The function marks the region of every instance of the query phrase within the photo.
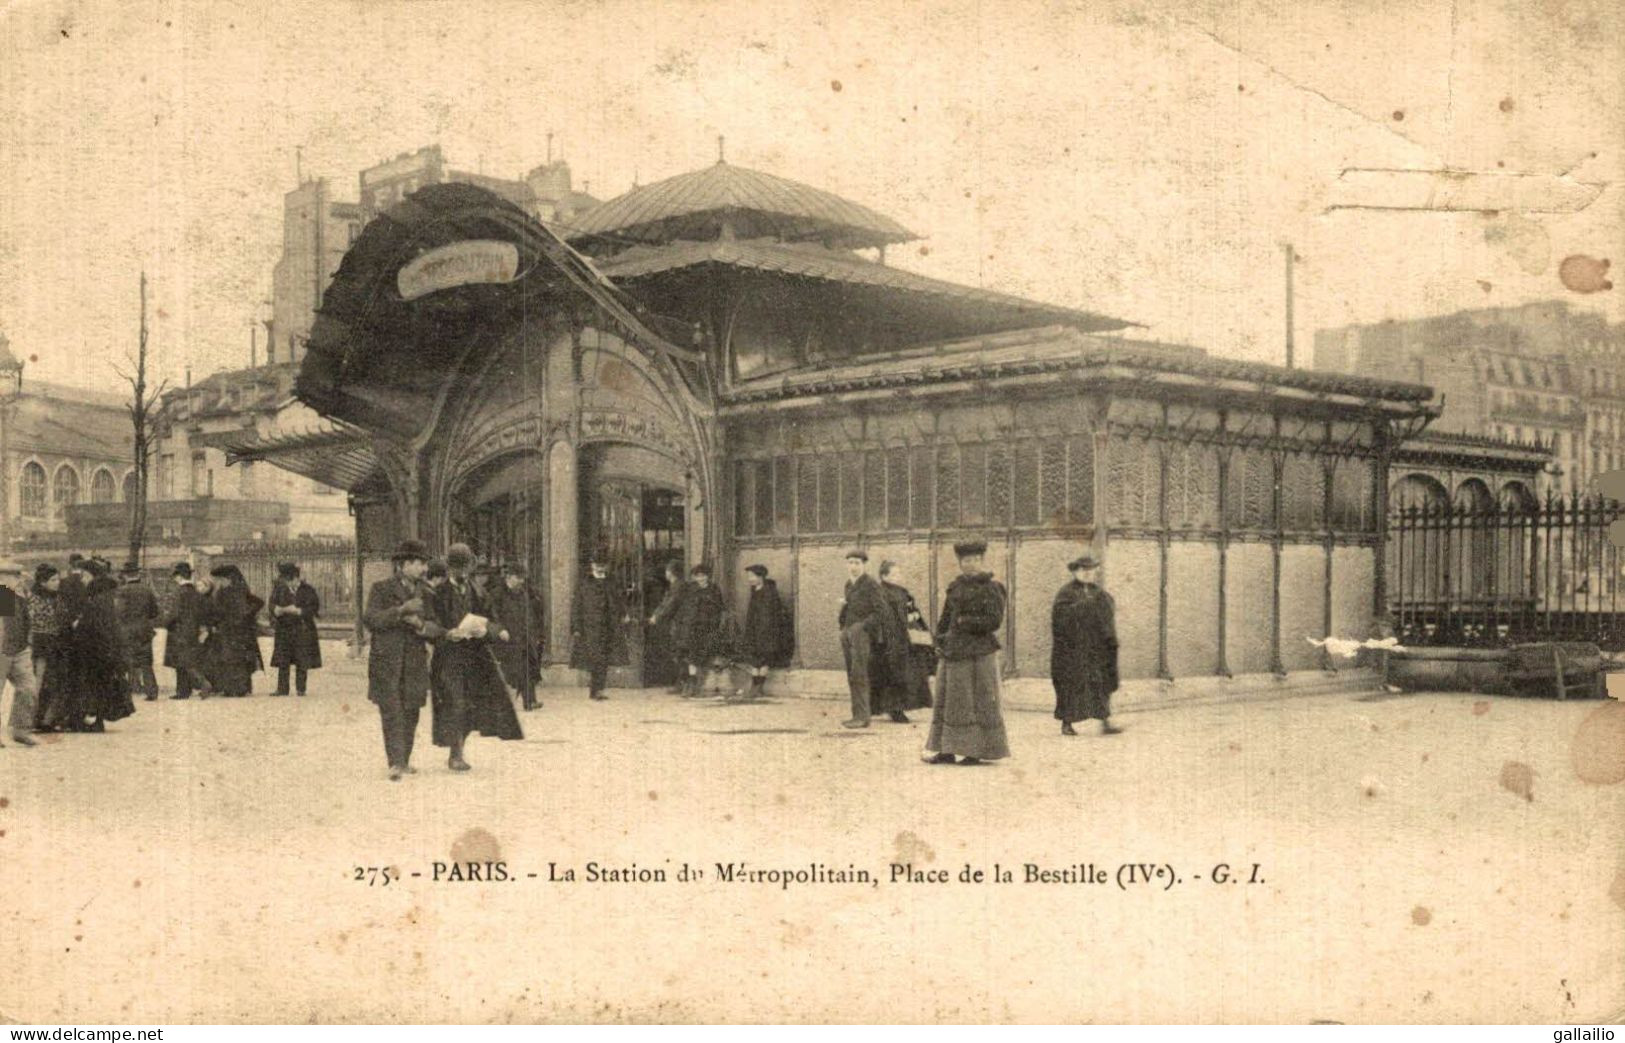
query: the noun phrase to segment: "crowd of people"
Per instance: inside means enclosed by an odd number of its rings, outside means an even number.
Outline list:
[[[421,709],[431,704],[433,743],[448,749],[448,767],[468,772],[465,742],[472,733],[517,740],[523,732],[511,703],[517,694],[533,710],[543,647],[542,604],[528,588],[522,568],[505,567],[494,590],[475,576],[473,553],[466,544],[452,544],[444,561],[431,560],[424,543],[408,539],[394,554],[392,576],[372,586],[363,618],[373,636],[369,661],[369,697],[379,708],[390,779],[414,773],[411,758]],[[838,617],[852,708],[846,728],[867,728],[876,714],[907,724],[909,711],[934,708],[924,758],[930,764],[979,764],[1011,755],[1002,715],[999,640],[1007,603],[1005,588],[984,567],[986,544],[972,540],[954,545],[961,573],[950,583],[934,630],[907,587],[903,567],[893,560],[881,562],[878,581],[868,573],[868,553],[856,548],[845,556],[849,575]],[[723,700],[753,701],[763,697],[771,670],[792,664],[794,623],[766,566],[751,564],[744,569],[749,596],[742,626],[737,626],[708,564],[695,565],[686,578],[675,561],[665,568],[664,583],[643,594],[655,607],[645,620],[645,660],[666,661],[679,679],[670,691],[688,699],[704,697],[712,670],[745,669],[751,678],[748,691],[723,687]],[[1057,593],[1052,612],[1052,671],[1062,735],[1074,736],[1076,722],[1098,718],[1103,735],[1121,730],[1110,719],[1110,694],[1119,686],[1112,598],[1098,585],[1098,561],[1085,554],[1068,565],[1073,578]],[[627,597],[609,575],[608,553],[600,549],[590,556],[570,607],[570,667],[586,673],[589,699],[604,702],[610,668],[629,664],[627,629],[633,622]]]
[[[190,562],[179,562],[171,570],[173,589],[160,599],[139,564],[127,563],[117,571],[103,558],[72,554],[63,568],[41,562],[28,577],[16,563],[0,561],[0,682],[14,691],[7,726],[17,745],[33,746],[36,733],[105,731],[107,725],[134,714],[137,695],[150,702],[160,697],[153,652],[158,629],[166,630],[163,665],[174,671],[174,699],[248,696],[252,690],[252,674],[265,668],[260,647],[260,613],[268,603],[253,592],[237,564],[217,564],[206,577],[194,576]],[[279,669],[276,695],[289,695],[290,670],[296,671],[298,695],[306,695],[309,671],[321,667],[317,621],[321,609],[319,596],[292,562],[280,564],[271,596],[269,617],[274,638],[272,664]]]
[[[97,732],[135,712],[135,696],[159,698],[153,651],[157,629],[166,630],[163,665],[175,673],[174,699],[249,696],[254,673],[266,669],[260,647],[262,610],[274,638],[270,665],[278,671],[274,696],[307,695],[310,672],[322,667],[318,624],[322,601],[294,562],[281,563],[268,600],[255,594],[237,564],[219,563],[201,578],[186,561],[174,564],[167,598],[156,597],[139,565],[127,564],[116,574],[105,559],[74,554],[64,570],[40,563],[27,583],[17,565],[0,561],[0,683],[15,692],[7,726],[15,743],[32,747],[39,732]],[[405,540],[393,556],[392,576],[373,585],[364,603],[363,622],[370,633],[368,698],[379,707],[390,779],[408,775],[420,711],[432,702],[432,741],[447,750],[450,770],[469,771],[465,741],[472,734],[511,740],[524,737],[515,705],[537,710],[545,634],[543,605],[519,565],[481,569],[467,544],[452,544],[443,560],[431,558],[421,541]],[[876,715],[907,724],[911,710],[934,709],[923,757],[930,764],[977,764],[1009,757],[998,656],[1007,600],[1005,589],[984,567],[986,544],[971,539],[954,545],[961,572],[950,582],[934,629],[910,591],[900,562],[882,561],[875,578],[862,548],[846,554],[848,576],[837,621],[852,706],[845,728],[868,728]],[[723,685],[723,700],[763,699],[771,671],[793,663],[794,621],[765,565],[751,564],[742,572],[750,594],[739,626],[707,564],[697,564],[687,573],[669,563],[645,624],[645,660],[663,661],[678,680],[671,692],[689,699],[704,697],[712,671],[747,671],[749,688]],[[1069,563],[1072,577],[1053,602],[1051,672],[1062,735],[1076,736],[1075,723],[1095,719],[1107,736],[1121,730],[1110,720],[1110,697],[1119,685],[1113,599],[1098,585],[1098,561],[1086,554]],[[628,663],[629,601],[609,574],[608,554],[600,549],[590,557],[570,609],[570,666],[587,673],[589,699],[604,701],[610,668]]]

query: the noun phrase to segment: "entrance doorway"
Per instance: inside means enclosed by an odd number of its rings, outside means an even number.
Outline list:
[[[685,558],[684,494],[673,489],[629,479],[607,479],[596,482],[582,499],[581,530],[585,536],[584,547],[606,549],[609,578],[625,599],[632,622],[626,629],[630,662],[627,667],[611,668],[609,682],[613,687],[643,687],[675,683],[679,667],[672,661],[669,643],[650,631],[649,617],[666,593],[664,570],[670,561],[682,568]]]
[[[541,457],[531,454],[520,454],[495,460],[472,473],[449,503],[450,541],[467,543],[480,563],[491,566],[517,564],[533,574],[542,567],[546,534]]]

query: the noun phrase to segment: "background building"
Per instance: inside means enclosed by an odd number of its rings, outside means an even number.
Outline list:
[[[228,469],[224,451],[218,447],[221,437],[237,437],[269,425],[290,396],[297,367],[288,361],[271,365],[213,374],[189,387],[171,390],[163,396],[155,427],[158,433],[149,498],[160,539],[217,542],[241,539],[347,535],[353,532],[343,492],[277,468],[247,463]],[[235,507],[182,508],[170,506],[182,502],[212,501],[233,503]]]
[[[1315,335],[1315,368],[1361,375],[1401,377],[1433,386],[1443,397],[1443,414],[1434,425],[1434,431],[1487,437],[1548,449],[1561,475],[1558,485],[1565,491],[1586,488],[1597,474],[1625,466],[1625,325],[1611,325],[1599,314],[1573,311],[1565,301],[1545,301],[1518,307],[1474,309],[1447,315],[1321,330]]]
[[[272,317],[267,327],[266,363],[298,362],[303,353],[322,294],[364,222],[421,187],[450,181],[475,184],[518,206],[545,223],[564,226],[599,200],[574,188],[568,162],[550,158],[520,178],[505,178],[449,168],[439,145],[430,145],[383,161],[358,173],[358,202],[338,199],[327,178],[307,179],[284,197],[284,238],[282,254],[273,270]]]
[[[80,504],[124,504],[133,486],[133,454],[129,415],[121,396],[36,381],[22,381],[23,365],[10,350],[7,338],[0,334],[0,444],[5,476],[4,503],[7,537],[12,544],[38,544],[66,537],[69,507]]]
[[[301,357],[320,298],[343,256],[359,232],[362,217],[359,205],[334,199],[327,179],[312,179],[304,182],[284,196],[284,238],[282,255],[273,269],[272,319],[267,327],[265,363],[294,362]]]

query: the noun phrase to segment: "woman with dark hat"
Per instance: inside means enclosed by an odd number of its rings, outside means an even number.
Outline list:
[[[207,614],[209,633],[205,646],[206,670],[219,693],[228,697],[244,697],[251,694],[253,673],[264,667],[258,643],[258,615],[265,602],[249,590],[246,579],[238,566],[227,563],[211,569],[210,576],[214,583]]]
[[[70,682],[75,689],[68,702],[64,726],[73,731],[103,731],[106,723],[120,720],[136,712],[127,681],[126,659],[113,595],[118,585],[111,575],[111,565],[103,559],[91,558],[81,563],[81,567],[91,578],[84,588],[78,622],[69,641],[69,654],[73,661]]]
[[[28,603],[34,672],[38,688],[34,711],[34,730],[39,731],[53,730],[60,722],[57,710],[68,688],[64,683],[67,622],[66,611],[59,590],[62,578],[56,567],[47,563],[41,563],[35,567],[33,583],[28,596]],[[58,678],[47,677],[51,669],[58,670]]]
[[[747,698],[754,699],[763,695],[770,667],[788,667],[793,651],[793,635],[788,624],[788,615],[780,598],[775,581],[769,578],[767,567],[754,563],[745,569],[750,592],[741,640],[742,657],[751,669],[752,682]]]
[[[1061,721],[1062,735],[1075,735],[1074,722],[1098,718],[1103,735],[1117,734],[1121,729],[1110,721],[1110,695],[1118,686],[1118,641],[1115,631],[1113,598],[1098,585],[1098,561],[1087,553],[1068,564],[1074,578],[1058,590],[1052,606],[1052,637],[1051,676],[1056,698],[1055,718]]]
[[[710,566],[702,563],[692,567],[690,586],[684,598],[676,626],[677,642],[685,652],[687,678],[683,698],[699,698],[703,693],[706,676],[714,660],[728,652],[726,634],[728,615],[723,595],[713,583]]]
[[[146,702],[157,699],[158,686],[153,667],[153,641],[159,613],[156,597],[145,582],[139,563],[127,562],[120,571],[119,585],[114,594],[115,609],[125,658],[128,683],[132,692],[143,692]]]
[[[629,620],[625,599],[608,576],[608,554],[601,548],[594,551],[588,562],[588,570],[579,582],[571,607],[571,627],[572,643],[570,664],[573,669],[588,671],[589,679],[589,698],[600,701],[608,698],[604,693],[609,667],[617,665],[627,665],[629,658],[623,627]]]
[[[489,605],[472,580],[474,556],[467,544],[457,543],[447,549],[448,580],[429,603],[432,618],[444,632],[436,642],[431,670],[432,738],[435,745],[449,748],[448,768],[459,772],[471,770],[464,756],[465,741],[470,732],[506,740],[522,739],[523,733],[490,645],[511,640],[511,634],[496,621],[492,620]],[[485,621],[483,625],[470,627],[472,617]]]
[[[928,763],[954,763],[956,754],[962,764],[976,764],[1010,756],[1002,712],[998,653],[1001,647],[997,634],[1003,624],[1007,598],[1004,587],[982,568],[987,545],[980,541],[964,541],[954,545],[961,572],[948,586],[935,637],[942,659],[932,723],[926,746]]]
[[[303,581],[299,567],[294,562],[282,562],[277,565],[278,577],[271,592],[270,602],[274,633],[272,664],[279,671],[274,696],[288,696],[290,667],[294,670],[298,697],[306,696],[308,671],[322,668],[322,663],[317,622],[321,607],[319,596],[314,587]]]
[[[904,584],[906,578],[901,564],[887,559],[880,564],[880,589],[889,613],[878,622],[886,638],[872,660],[875,676],[873,680],[873,713],[886,713],[895,723],[909,723],[907,711],[932,706],[930,680],[936,669],[936,653],[930,629],[911,593]]]

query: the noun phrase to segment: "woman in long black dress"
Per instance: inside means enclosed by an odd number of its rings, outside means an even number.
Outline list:
[[[103,559],[93,558],[85,564],[91,578],[85,589],[78,622],[68,643],[73,663],[70,680],[76,692],[68,702],[65,726],[68,730],[102,732],[106,723],[121,720],[136,711],[130,693],[123,642],[119,626],[114,595],[119,583],[111,576],[111,565]]]
[[[229,564],[213,568],[210,574],[214,581],[207,617],[210,632],[205,645],[205,655],[211,682],[220,694],[229,697],[244,697],[251,693],[253,673],[262,668],[263,662],[258,645],[258,614],[265,602],[249,590],[244,576],[237,566]]]
[[[904,585],[905,577],[900,564],[885,560],[880,566],[881,592],[890,614],[880,622],[885,639],[881,653],[872,661],[875,674],[872,684],[872,710],[876,713],[886,713],[894,723],[909,723],[906,711],[932,706],[930,680],[936,669],[936,655],[929,627],[911,593]]]

